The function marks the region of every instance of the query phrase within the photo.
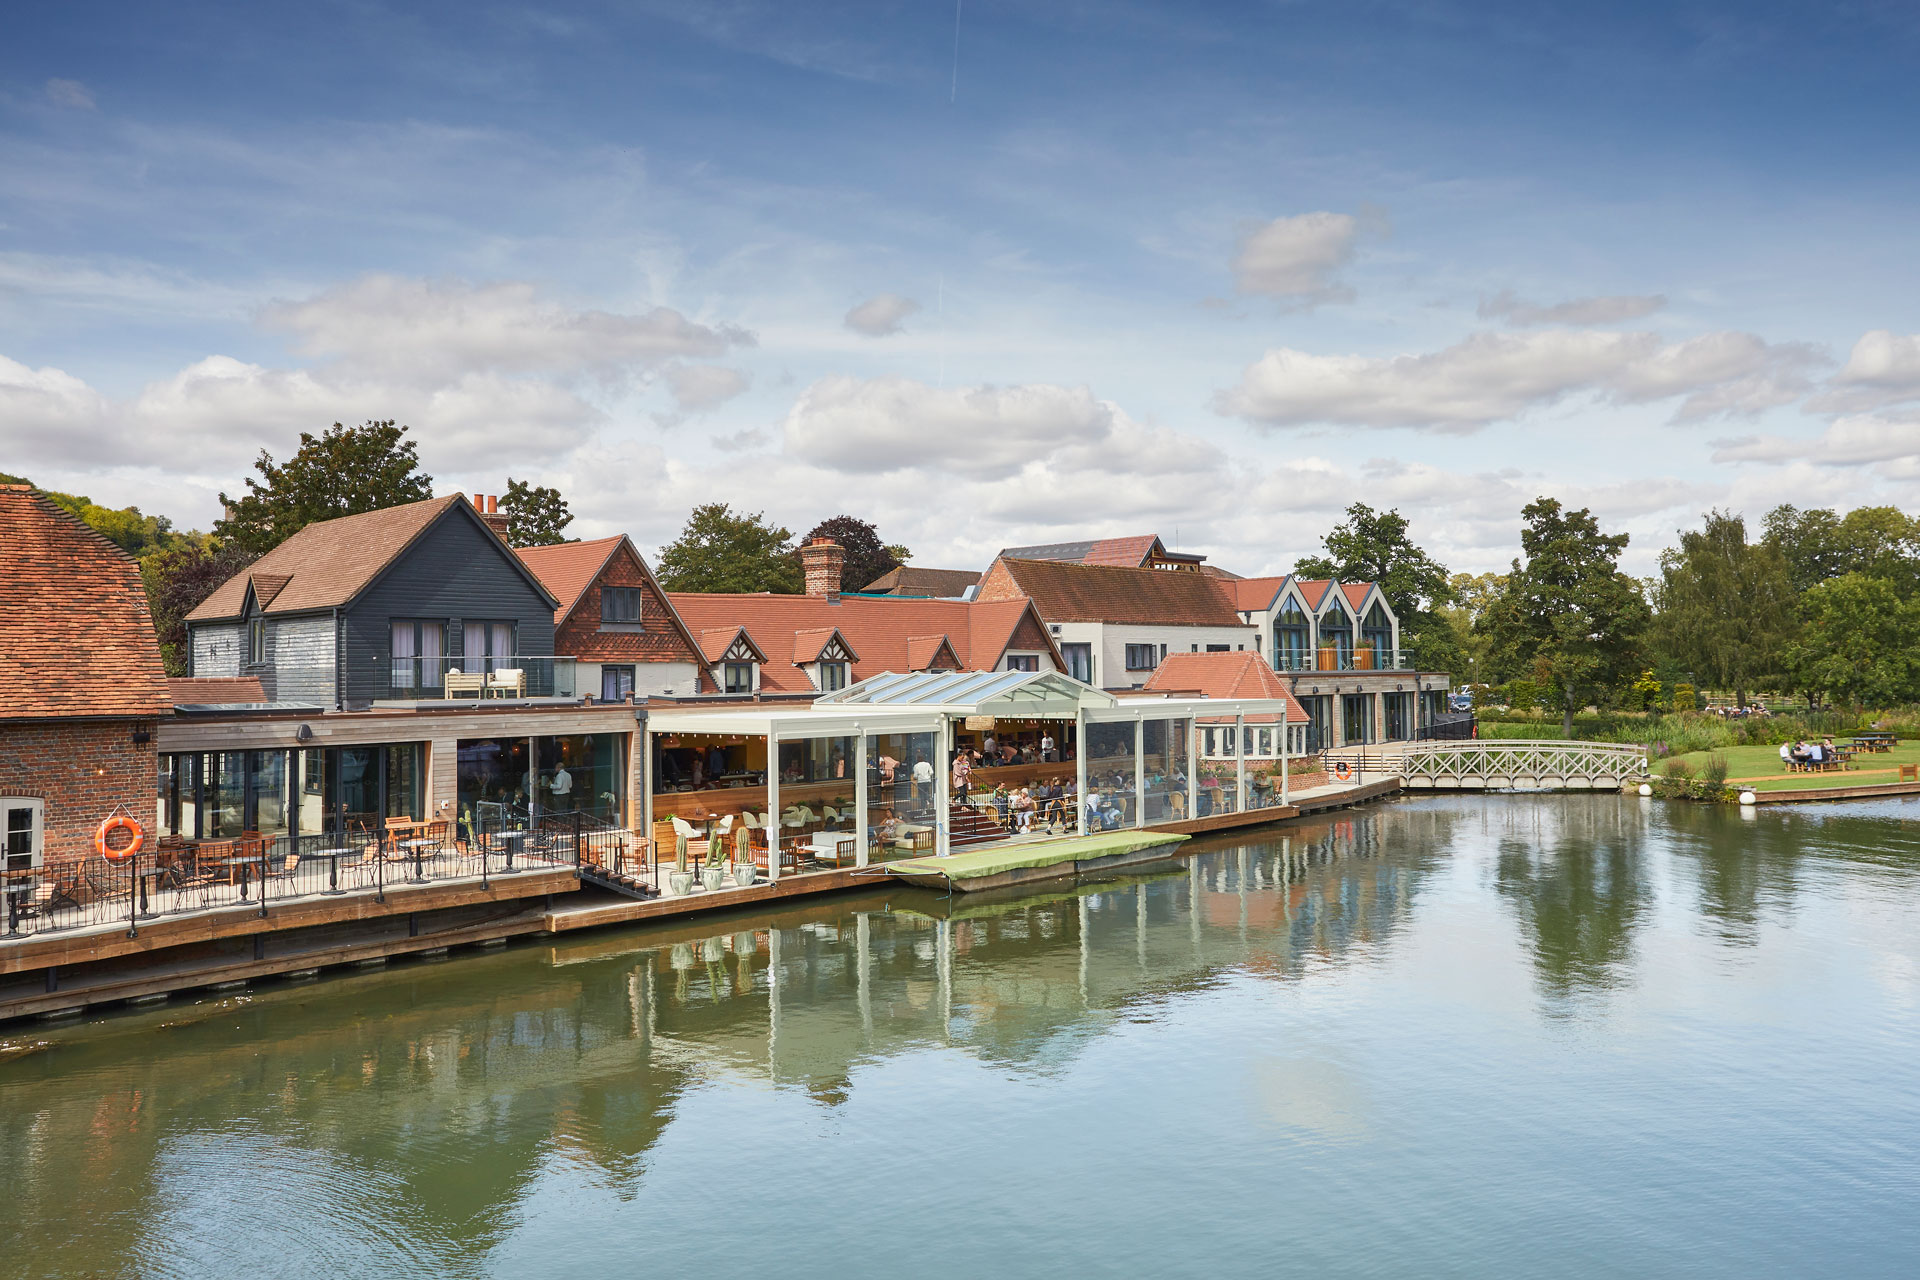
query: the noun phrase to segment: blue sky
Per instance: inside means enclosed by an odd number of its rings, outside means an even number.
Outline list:
[[[1419,538],[1455,569],[1500,568],[1515,553],[1519,506],[1551,492],[1632,533],[1636,571],[1705,509],[1920,501],[1920,269],[1912,252],[1920,11],[1909,5],[1156,4],[765,4],[708,5],[14,5],[0,50],[0,468],[204,525],[262,447],[284,456],[301,430],[377,416],[409,422],[441,487],[497,492],[509,474],[562,487],[585,535],[627,530],[648,551],[670,537],[694,502],[723,499],[800,528],[842,511],[869,517],[926,565],[976,566],[1004,544],[1151,530],[1245,572],[1287,569],[1354,499],[1407,511]]]

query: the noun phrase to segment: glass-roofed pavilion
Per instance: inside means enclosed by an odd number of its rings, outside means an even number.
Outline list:
[[[721,843],[730,862],[751,855],[758,875],[774,879],[1004,841],[1115,828],[1170,825],[1286,804],[1286,760],[1254,759],[1253,725],[1286,724],[1282,700],[1114,695],[1059,673],[930,671],[880,674],[802,705],[723,703],[652,708],[647,719],[647,823],[662,850],[674,849],[676,835]],[[964,802],[955,790],[954,753],[984,748],[1011,762],[979,768]],[[1195,751],[1202,724],[1219,743],[1204,758]]]

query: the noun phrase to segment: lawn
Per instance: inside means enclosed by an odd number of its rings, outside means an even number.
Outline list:
[[[1920,763],[1920,741],[1903,741],[1887,754],[1865,753],[1854,756],[1853,768],[1837,772],[1788,774],[1784,771],[1777,746],[1743,746],[1723,748],[1719,753],[1728,761],[1728,783],[1760,791],[1792,790],[1806,788],[1863,786],[1899,782],[1898,765]],[[1708,759],[1708,752],[1694,752],[1677,757],[1692,766],[1696,777]],[[1655,774],[1661,773],[1662,763],[1654,766]]]

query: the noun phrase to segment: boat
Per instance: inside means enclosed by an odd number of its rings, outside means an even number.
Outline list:
[[[1009,887],[1092,876],[1123,868],[1130,869],[1175,859],[1189,835],[1165,832],[1132,830],[1048,840],[1004,844],[984,849],[973,849],[943,857],[925,857],[886,863],[889,875],[922,887],[960,892],[979,892]]]

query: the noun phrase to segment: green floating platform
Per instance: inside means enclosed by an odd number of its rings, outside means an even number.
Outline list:
[[[1126,831],[973,850],[944,857],[926,857],[887,863],[888,872],[913,884],[971,892],[1073,877],[1093,872],[1148,863],[1175,856],[1179,845],[1191,838],[1184,834]]]

